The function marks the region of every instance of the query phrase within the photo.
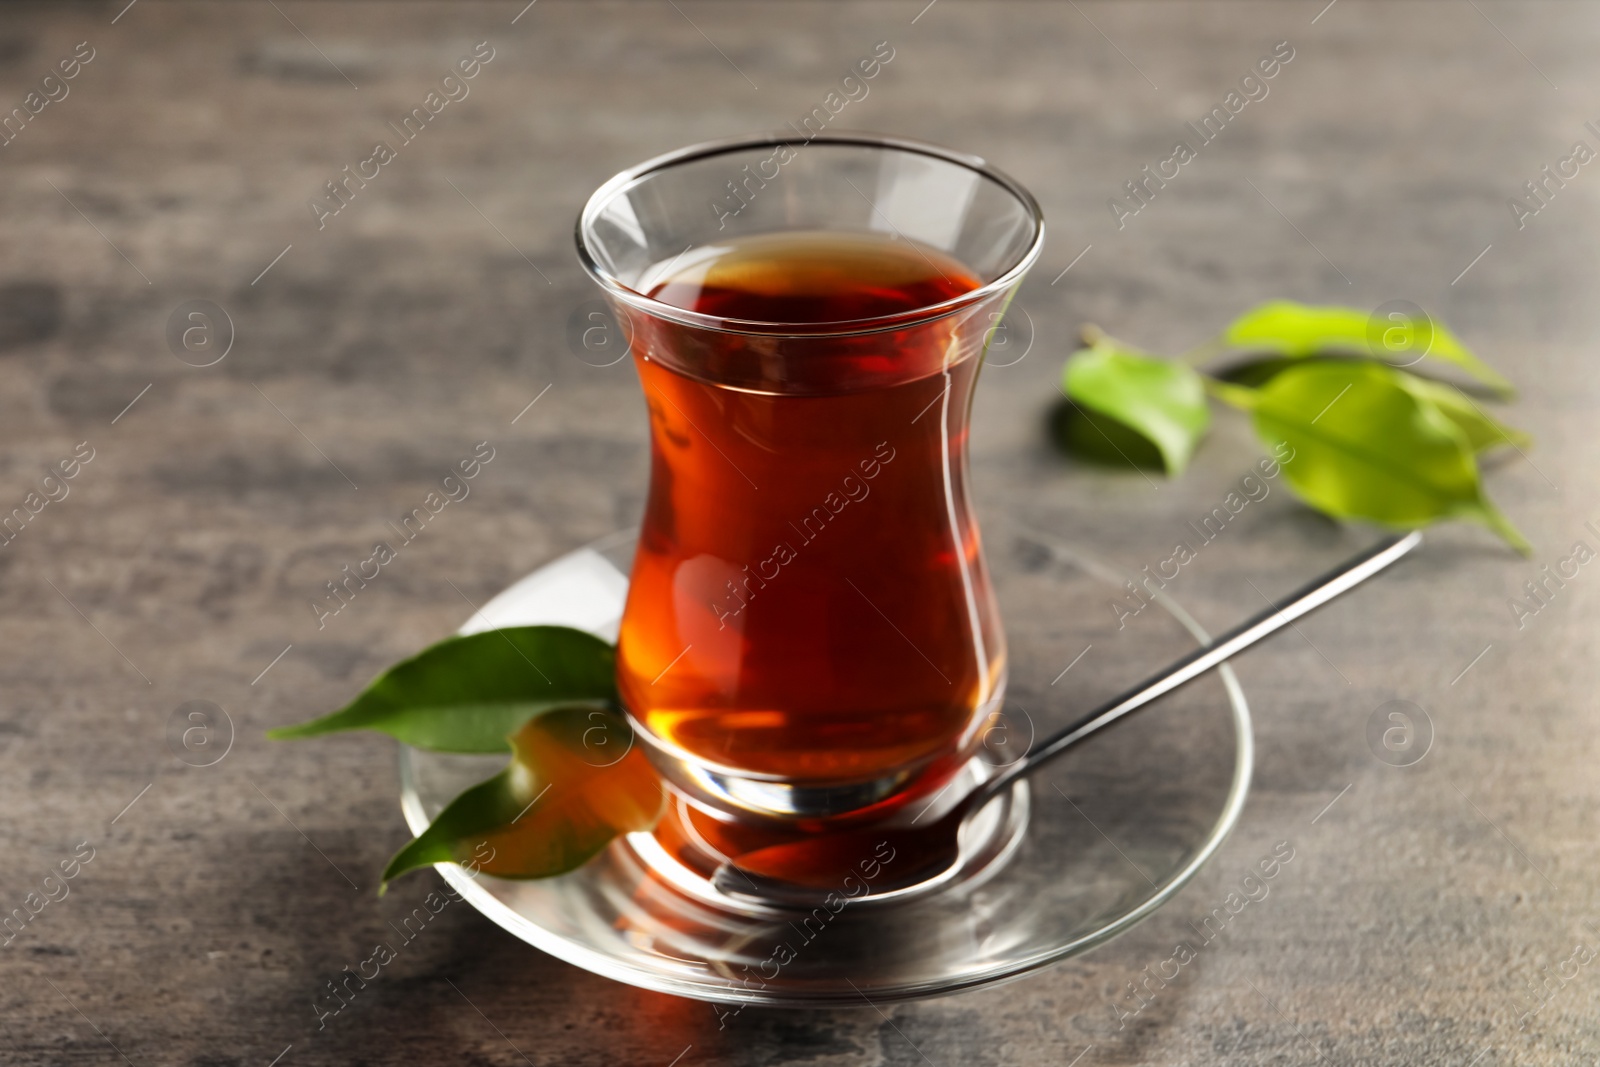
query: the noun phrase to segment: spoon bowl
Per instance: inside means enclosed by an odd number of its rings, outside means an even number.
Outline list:
[[[765,901],[802,905],[822,903],[829,894],[861,899],[847,890],[854,883],[867,886],[867,895],[876,900],[928,889],[932,883],[956,872],[960,855],[959,833],[964,822],[964,809],[954,818],[948,815],[925,826],[892,828],[871,827],[820,835],[810,839],[755,850],[719,867],[711,882],[722,893]],[[867,871],[875,871],[876,877],[866,877]]]

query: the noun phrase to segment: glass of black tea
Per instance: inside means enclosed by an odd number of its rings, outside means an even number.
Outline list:
[[[1005,642],[969,499],[966,448],[973,387],[1008,302],[1043,243],[1043,216],[1030,193],[981,159],[927,144],[865,135],[825,134],[812,137],[759,136],[698,146],[657,158],[616,176],[592,195],[578,222],[579,257],[602,288],[629,346],[650,414],[651,482],[618,641],[618,690],[638,736],[670,784],[695,803],[736,819],[756,814],[793,821],[838,819],[936,789],[972,757],[1006,686]]]

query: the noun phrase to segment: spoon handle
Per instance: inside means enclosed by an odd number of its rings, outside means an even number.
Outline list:
[[[1239,652],[1354,587],[1384,569],[1422,543],[1420,531],[1389,538],[1300,588],[1280,604],[1274,605],[1199,648],[1138,685],[1103,704],[1039,744],[1023,758],[986,783],[978,805],[1068,749],[1078,741],[1217,666]]]

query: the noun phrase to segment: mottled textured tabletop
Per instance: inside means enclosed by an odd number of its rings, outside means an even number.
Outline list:
[[[0,511],[25,510],[0,547],[1,912],[16,916],[0,948],[0,1059],[7,1064],[869,1064],[1570,1064],[1600,1057],[1595,624],[1600,620],[1600,570],[1573,562],[1576,542],[1600,549],[1596,276],[1600,178],[1572,161],[1578,141],[1600,148],[1600,7],[1493,0],[1392,3],[819,2],[179,3],[119,0],[0,9],[0,221]],[[1018,298],[1012,361],[984,371],[971,441],[975,500],[997,568],[1023,574],[1042,541],[1084,546],[1129,571],[1167,558],[1186,523],[1211,511],[1259,458],[1246,424],[1223,417],[1184,478],[1171,482],[1076,464],[1051,448],[1046,430],[1061,364],[1085,320],[1160,352],[1187,350],[1263,299],[1424,306],[1522,387],[1508,418],[1538,439],[1488,472],[1489,490],[1536,546],[1523,560],[1476,526],[1441,526],[1419,556],[1237,663],[1256,718],[1256,783],[1240,824],[1216,857],[1169,906],[1115,942],[1012,984],[944,999],[841,1011],[746,1011],[724,1028],[709,1006],[617,985],[531,949],[465,906],[450,907],[337,1017],[320,1023],[314,998],[439,883],[428,871],[375,896],[380,865],[405,839],[392,743],[378,737],[272,744],[262,730],[338,706],[385,665],[456,629],[481,601],[554,556],[638,522],[648,472],[645,413],[631,365],[591,366],[569,347],[568,319],[594,295],[572,252],[572,220],[590,190],[623,166],[694,141],[780,126],[811,111],[881,41],[894,57],[835,124],[938,141],[986,156],[1038,193],[1050,242]],[[1331,524],[1277,489],[1239,514],[1168,590],[1212,629],[1355,551],[1376,531]],[[335,617],[317,618],[323,589],[484,440],[496,455],[471,488]],[[1293,60],[1135,214],[1108,206],[1282,42]],[[1042,602],[1015,579],[1001,593],[1021,685],[1041,688],[1080,648],[1049,639],[1059,619],[1108,605]],[[1276,848],[1295,858],[1170,982],[1147,981]],[[475,48],[493,56],[410,142],[389,130]],[[1431,740],[1420,759],[1396,760],[1368,727],[1393,700]],[[400,146],[333,214],[325,185],[364,164],[380,139]],[[1128,680],[1111,643],[1074,669],[1103,687]],[[193,309],[207,310],[212,348],[183,344]],[[227,711],[184,742],[193,700]]]

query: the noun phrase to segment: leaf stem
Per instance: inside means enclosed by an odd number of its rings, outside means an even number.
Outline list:
[[[1214,397],[1240,410],[1253,411],[1259,399],[1259,391],[1251,388],[1224,381],[1202,374],[1202,380],[1208,392]]]

